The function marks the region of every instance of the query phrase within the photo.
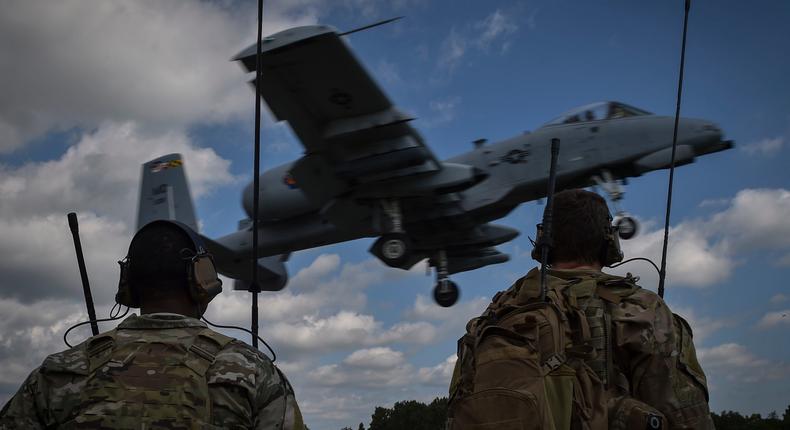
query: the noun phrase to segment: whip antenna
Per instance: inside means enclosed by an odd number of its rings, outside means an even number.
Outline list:
[[[94,305],[82,249],[81,242],[79,235],[79,227],[76,213],[72,212],[67,214],[68,223],[72,234],[78,263],[89,320],[93,336],[100,334],[99,332]],[[64,336],[64,342],[66,337]]]
[[[256,75],[255,84],[256,93],[255,102],[255,125],[254,148],[254,168],[253,191],[252,240],[252,280],[249,289],[252,295],[251,312],[251,327],[252,343],[253,347],[258,348],[258,294],[260,290],[258,284],[258,229],[259,197],[260,155],[261,97],[260,93],[261,77],[262,28],[263,8],[263,0],[258,0],[257,42],[256,61]]]
[[[687,27],[690,4],[690,0],[685,0],[685,8],[682,41],[680,64],[676,105],[676,109],[674,122],[673,139],[667,197],[662,255],[658,289],[658,295],[663,298],[664,294],[666,274],[666,260],[667,254],[672,195],[675,164],[679,116],[680,111],[683,80],[686,42]]]
[[[556,182],[556,169],[560,145],[560,140],[554,137],[551,141],[551,156],[547,195],[546,205],[544,209],[542,224],[542,231],[539,243],[536,245],[540,247],[541,258],[540,281],[541,290],[540,297],[541,301],[546,301],[547,290],[546,279],[546,273],[549,250],[553,245],[552,231],[553,209],[553,198]]]

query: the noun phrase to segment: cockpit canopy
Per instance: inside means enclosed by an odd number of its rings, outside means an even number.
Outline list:
[[[576,108],[548,122],[544,126],[578,123],[593,121],[622,118],[635,116],[652,115],[652,113],[618,102],[598,102]]]

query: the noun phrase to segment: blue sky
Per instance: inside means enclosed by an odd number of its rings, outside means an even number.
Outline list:
[[[232,232],[243,215],[239,192],[252,177],[253,95],[243,71],[228,59],[255,40],[254,11],[248,2],[53,3],[8,2],[0,20],[0,74],[8,78],[0,111],[0,323],[0,403],[47,354],[63,349],[59,339],[65,327],[83,317],[79,281],[65,219],[66,211],[79,211],[92,284],[102,315],[108,310],[117,277],[115,261],[124,255],[133,226],[140,163],[169,152],[183,152],[203,232],[212,237]],[[784,2],[709,1],[694,1],[690,15],[682,116],[714,120],[738,146],[732,150],[707,156],[676,171],[667,301],[692,322],[700,357],[711,382],[711,408],[753,412],[783,411],[790,401],[790,343],[787,335],[790,294],[785,277],[790,273],[790,86],[789,29],[790,5]],[[396,23],[352,35],[347,39],[356,55],[397,106],[419,118],[413,123],[440,159],[467,151],[478,137],[494,141],[534,129],[572,107],[600,100],[618,100],[664,116],[674,113],[683,8],[682,2],[460,1],[301,0],[297,2],[267,2],[265,33],[316,21],[345,30],[394,16],[406,16]],[[462,301],[452,310],[437,310],[429,297],[433,279],[416,270],[408,273],[385,267],[366,252],[372,238],[295,253],[287,264],[293,280],[285,292],[261,296],[262,332],[278,350],[312,429],[333,429],[368,421],[374,406],[412,398],[426,400],[445,393],[451,354],[467,319],[479,313],[494,293],[534,266],[527,243],[544,206],[528,202],[499,222],[519,229],[523,235],[500,248],[511,255],[511,262],[453,276],[462,288]],[[654,172],[630,181],[623,206],[643,222],[643,234],[624,245],[628,256],[659,256],[667,172]],[[262,134],[264,169],[298,158],[303,149],[285,124],[274,124],[267,116]],[[213,305],[209,315],[223,322],[249,323],[247,295],[226,291]],[[626,269],[642,276],[644,288],[655,289],[655,277],[647,266],[636,262]]]

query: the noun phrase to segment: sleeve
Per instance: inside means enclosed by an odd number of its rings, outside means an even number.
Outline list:
[[[9,400],[0,412],[0,430],[25,429],[44,429],[45,425],[42,422],[38,413],[38,402],[36,394],[38,390],[38,369],[31,373],[15,395]]]
[[[255,419],[255,430],[278,428],[285,430],[304,430],[305,428],[300,409],[296,401],[294,390],[285,376],[274,364],[270,363],[271,371],[270,375],[259,387],[259,398],[258,407]]]
[[[668,422],[670,429],[714,429],[708,405],[708,392],[705,376],[697,360],[690,327],[681,317],[674,315],[660,298],[655,296],[655,300],[648,300],[649,306],[637,306],[624,314],[641,319],[641,324],[623,324],[618,327],[617,342],[628,350],[630,365],[628,371],[632,396],[661,412]]]

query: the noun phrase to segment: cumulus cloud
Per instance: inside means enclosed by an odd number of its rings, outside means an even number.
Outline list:
[[[773,138],[766,138],[759,141],[741,146],[741,149],[749,155],[769,156],[774,155],[781,151],[785,143],[784,137],[775,137]]]
[[[668,303],[673,312],[684,318],[689,324],[693,332],[693,337],[696,345],[703,343],[710,335],[719,330],[730,325],[730,321],[724,319],[720,319],[703,316],[690,307],[677,305]]]
[[[51,130],[62,130],[77,126],[91,128],[106,120],[140,122],[153,129],[165,129],[198,121],[215,122],[237,118],[250,111],[251,98],[246,75],[228,60],[255,39],[255,6],[225,7],[220,2],[152,1],[125,2],[116,0],[97,3],[91,1],[49,2],[12,1],[6,3],[0,21],[0,49],[4,54],[0,61],[0,71],[4,79],[3,97],[0,101],[0,152],[8,152]],[[295,8],[276,4],[267,10],[265,30],[267,34],[296,24],[314,22],[316,18],[309,8],[302,12]]]
[[[108,216],[130,225],[135,221],[137,201],[139,197],[140,167],[142,163],[159,156],[174,152],[182,153],[193,197],[199,198],[219,187],[235,183],[236,179],[230,172],[230,161],[223,159],[212,148],[196,148],[184,131],[169,131],[162,133],[149,133],[133,122],[105,122],[92,132],[82,134],[77,143],[69,148],[60,158],[47,161],[26,163],[16,167],[0,166],[0,213],[4,217],[23,218],[39,215],[89,209],[102,216]]]
[[[782,324],[786,325],[790,325],[790,309],[787,309],[774,312],[769,312],[764,315],[758,323],[757,326],[761,328],[769,328],[777,326]]]
[[[366,368],[385,368],[399,365],[404,362],[404,357],[402,352],[393,350],[388,347],[379,347],[375,348],[364,349],[355,351],[343,360],[343,363],[350,366]]]
[[[432,367],[423,367],[418,370],[418,380],[423,384],[439,386],[445,387],[449,387],[455,364],[457,360],[457,354],[453,354],[449,356],[442,362]]]
[[[717,379],[740,383],[756,383],[768,380],[784,379],[790,377],[790,365],[783,362],[776,362],[759,357],[744,346],[736,343],[726,343],[714,347],[698,349],[698,357],[703,367],[711,380]]]
[[[713,285],[728,278],[739,262],[738,258],[746,251],[765,250],[784,252],[790,250],[790,224],[786,221],[790,216],[790,192],[786,189],[743,189],[730,199],[722,210],[704,218],[683,221],[671,228],[669,242],[667,272],[668,285],[676,286],[703,287]],[[621,243],[626,256],[641,256],[650,258],[658,264],[660,262],[663,230],[653,229],[651,223],[645,223],[639,240],[627,241]],[[642,270],[644,285],[657,284],[657,275],[652,271]],[[628,270],[633,270],[633,266],[625,266],[612,271],[616,273],[624,273]]]

